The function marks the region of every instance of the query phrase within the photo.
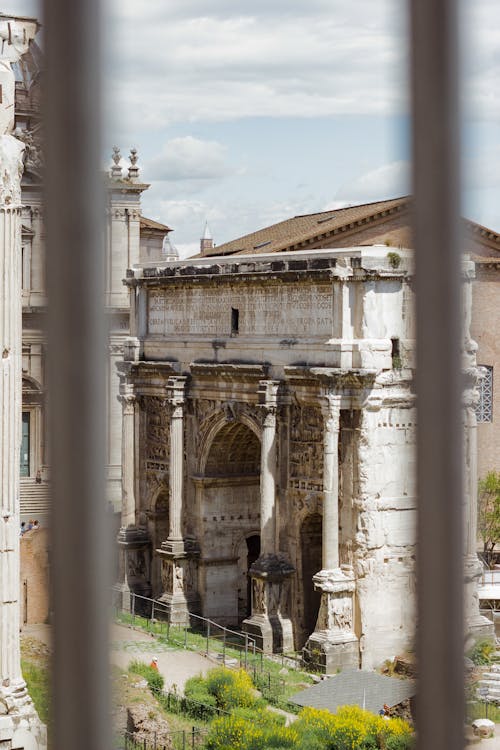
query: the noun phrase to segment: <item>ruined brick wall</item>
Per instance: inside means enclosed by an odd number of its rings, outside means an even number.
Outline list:
[[[20,575],[21,597],[21,624],[27,624],[44,623],[48,621],[49,613],[49,533],[46,527],[24,533],[20,541]]]

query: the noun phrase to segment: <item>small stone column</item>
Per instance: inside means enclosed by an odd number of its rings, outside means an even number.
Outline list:
[[[359,646],[357,637],[353,631],[354,621],[354,600],[355,582],[353,573],[349,566],[339,566],[339,475],[338,452],[339,445],[341,396],[337,394],[328,394],[322,405],[324,420],[323,459],[323,504],[322,569],[313,578],[315,589],[321,592],[320,608],[314,633],[310,636],[303,651],[304,661],[322,666],[326,674],[335,673],[337,669],[349,666],[359,667]]]
[[[119,398],[122,405],[122,495],[121,526],[117,539],[120,561],[120,582],[118,586],[121,596],[121,604],[124,610],[147,614],[148,608],[141,599],[134,600],[133,593],[146,598],[151,596],[151,587],[149,571],[150,555],[150,539],[146,529],[136,525],[135,469],[136,463],[136,423],[138,404],[133,387],[129,382],[122,383]]]
[[[477,396],[473,390],[466,390],[464,396],[464,443],[465,449],[464,464],[466,468],[465,475],[465,507],[464,511],[465,537],[464,551],[465,555],[464,566],[465,583],[464,588],[464,616],[466,633],[477,639],[483,637],[494,637],[494,626],[488,618],[480,614],[479,608],[478,587],[480,583],[483,567],[477,555],[477,524],[478,502],[477,447],[477,420],[475,411]]]
[[[199,555],[199,550],[193,539],[184,539],[182,529],[182,518],[184,499],[184,419],[186,376],[174,376],[169,379],[167,386],[169,392],[168,401],[170,412],[170,450],[169,473],[169,537],[156,552],[161,556],[161,574],[163,593],[159,600],[168,606],[170,623],[189,624],[189,612],[197,614],[200,608],[200,603],[196,585],[197,569],[196,559]]]
[[[276,417],[279,381],[264,380],[259,382],[259,400],[263,408],[261,455],[260,510],[261,536],[261,554],[250,570],[252,581],[252,615],[243,622],[243,629],[256,639],[258,647],[267,652],[293,651],[293,629],[289,614],[290,577],[294,572],[294,568],[276,548],[276,486],[277,464],[277,442]]]
[[[172,549],[183,540],[181,527],[183,501],[184,467],[184,392],[186,377],[170,378],[169,384],[171,388],[170,405],[171,409],[170,422],[170,472],[169,476],[170,504],[170,525],[168,541],[172,542]]]
[[[122,406],[122,432],[123,436],[122,443],[122,495],[121,528],[124,529],[135,525],[135,493],[134,489],[135,479],[134,473],[135,463],[135,409],[136,399],[133,392],[128,392],[119,396]]]

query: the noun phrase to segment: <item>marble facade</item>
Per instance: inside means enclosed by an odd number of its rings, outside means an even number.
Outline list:
[[[415,548],[416,504],[414,474],[416,414],[413,380],[414,357],[412,251],[399,250],[397,268],[385,245],[252,256],[198,258],[175,263],[144,264],[126,272],[133,313],[132,333],[121,368],[121,393],[128,416],[123,464],[127,469],[121,540],[129,571],[143,570],[139,589],[169,605],[172,621],[182,622],[188,609],[227,625],[241,624],[266,651],[303,650],[305,660],[320,662],[327,673],[349,664],[371,668],[413,644],[415,622]],[[472,373],[470,393],[474,398],[474,347],[468,334],[464,337],[464,364]],[[472,590],[468,595],[468,625],[484,629]],[[471,480],[474,474],[474,425],[469,425],[466,461]],[[464,263],[464,283],[470,286],[474,264]]]

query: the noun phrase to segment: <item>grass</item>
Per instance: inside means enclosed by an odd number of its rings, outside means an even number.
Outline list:
[[[476,719],[481,718],[486,718],[486,704],[482,701],[472,701],[467,703],[467,709],[466,711],[468,724]],[[496,723],[500,723],[500,707],[490,703],[488,703],[487,710],[487,718]]]
[[[50,653],[48,648],[42,643],[36,639],[21,637],[21,668],[24,680],[26,681],[29,694],[33,701],[34,705],[41,720],[49,727],[50,720]]]
[[[22,673],[27,685],[29,694],[32,699],[39,716],[43,723],[48,725],[49,721],[50,701],[50,691],[48,666],[40,665],[22,658],[21,663]]]

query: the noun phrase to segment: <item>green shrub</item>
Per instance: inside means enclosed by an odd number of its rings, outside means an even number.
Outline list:
[[[164,685],[164,678],[157,670],[143,662],[135,660],[130,663],[128,670],[132,673],[138,674],[147,680],[148,686],[152,693],[156,695],[160,694],[162,692]]]
[[[265,705],[258,708],[254,707],[249,708],[245,707],[238,707],[233,709],[231,713],[234,716],[243,720],[257,724],[259,727],[267,729],[278,729],[285,725],[285,715],[275,713],[266,709]]]
[[[206,741],[206,750],[264,750],[264,734],[262,730],[253,723],[232,715],[230,716],[217,719],[212,723],[209,734]]]
[[[487,665],[491,663],[493,655],[495,651],[495,646],[493,642],[489,640],[479,640],[470,651],[468,655],[475,665],[479,666],[482,665]]]
[[[207,721],[213,718],[217,712],[217,702],[215,696],[209,693],[206,681],[202,676],[196,676],[191,678],[186,682],[184,690],[185,697],[182,701],[182,708],[188,715],[196,719]]]
[[[215,697],[218,706],[225,710],[230,710],[236,707],[249,707],[255,705],[256,699],[252,682],[248,674],[243,670],[231,671],[223,667],[208,671],[206,678],[206,684],[209,693]]]
[[[412,750],[415,746],[415,742],[413,737],[405,735],[399,736],[388,736],[385,746],[386,750]]]

